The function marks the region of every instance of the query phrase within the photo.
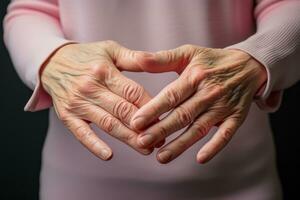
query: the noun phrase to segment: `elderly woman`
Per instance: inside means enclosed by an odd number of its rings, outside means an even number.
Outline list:
[[[281,189],[276,169],[274,146],[267,113],[278,110],[283,90],[298,81],[300,77],[300,56],[299,52],[300,32],[300,0],[294,0],[186,0],[112,0],[108,1],[98,0],[14,0],[9,6],[4,22],[4,39],[18,74],[34,92],[25,107],[25,111],[35,111],[50,108],[50,123],[43,151],[40,196],[41,200],[72,200],[95,199],[115,200],[124,199],[192,199],[237,199],[274,200],[281,199]],[[155,151],[156,156],[144,156]]]

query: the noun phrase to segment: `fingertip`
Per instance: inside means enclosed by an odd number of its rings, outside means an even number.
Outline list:
[[[111,150],[107,149],[101,149],[99,153],[98,152],[98,157],[103,160],[106,161],[107,161],[111,160],[113,156],[113,152]]]
[[[207,158],[209,158],[207,153],[205,152],[200,152],[197,154],[197,158],[196,159],[199,164],[205,164],[209,159]]]
[[[106,161],[108,161],[112,159],[113,157],[113,152],[110,152],[110,154],[106,159]]]
[[[154,148],[149,148],[151,149],[141,149],[140,152],[144,155],[148,155],[152,154],[152,153],[154,150]]]
[[[158,153],[156,157],[157,157],[158,162],[162,163],[160,164],[165,164],[169,163],[172,159],[173,156],[171,151],[169,150],[164,150],[160,152],[158,152]]]
[[[133,129],[138,130],[142,130],[144,128],[145,122],[144,118],[140,117],[137,117],[133,119],[130,123],[130,125]]]
[[[196,159],[196,162],[199,164],[205,164],[205,161],[198,159]]]
[[[168,161],[164,161],[157,159],[160,164],[165,164],[163,165],[170,163]]]
[[[156,157],[158,162],[161,164],[165,164],[169,163],[169,161],[161,159],[158,155],[157,157]]]

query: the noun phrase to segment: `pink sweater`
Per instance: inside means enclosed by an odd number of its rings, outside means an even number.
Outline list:
[[[49,128],[43,152],[43,159],[41,177],[41,199],[72,200],[85,199],[238,199],[274,200],[282,197],[275,164],[274,146],[266,111],[276,111],[280,105],[282,91],[300,79],[300,0],[138,0],[18,0],[14,0],[10,5],[4,21],[4,39],[17,72],[26,85],[35,91],[24,108],[27,112],[50,108]],[[268,74],[268,82],[259,100],[252,106],[245,122],[228,146],[209,164],[201,166],[195,163],[195,156],[199,148],[216,130],[211,130],[210,136],[196,144],[173,162],[167,165],[158,165],[154,155],[147,157],[139,155],[125,145],[108,136],[95,126],[94,128],[112,147],[115,153],[113,160],[106,162],[96,159],[76,141],[55,115],[50,97],[41,87],[39,73],[43,63],[55,49],[71,41],[82,42],[90,42],[109,39],[115,40],[127,47],[138,50],[154,51],[173,48],[188,43],[210,47],[235,48],[248,52],[266,67]],[[129,77],[140,83],[154,95],[177,76],[171,73],[157,74],[123,72]]]

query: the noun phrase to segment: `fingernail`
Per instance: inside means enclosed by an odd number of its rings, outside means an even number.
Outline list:
[[[207,161],[208,155],[206,152],[202,152],[198,154],[197,157],[197,162],[201,164],[203,164]]]
[[[106,160],[107,159],[111,156],[111,152],[109,150],[105,149],[101,149],[100,154],[102,158]]]
[[[140,117],[137,118],[132,121],[132,125],[134,128],[139,130],[143,128],[144,126],[144,118]]]
[[[155,138],[150,134],[148,134],[150,133],[146,134],[140,137],[139,140],[140,144],[143,146],[147,146],[153,143]]]
[[[171,151],[167,150],[166,150],[164,151],[163,151],[158,154],[158,158],[160,162],[165,163],[169,161],[172,157],[172,155]]]

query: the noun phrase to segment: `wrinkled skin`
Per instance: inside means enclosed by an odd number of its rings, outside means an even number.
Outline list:
[[[238,50],[216,49],[206,48],[190,45],[185,45],[172,50],[158,52],[152,56],[143,61],[142,67],[146,71],[158,73],[159,72],[175,71],[180,74],[179,78],[167,86],[155,97],[135,113],[130,124],[137,130],[143,130],[138,139],[139,146],[145,148],[151,148],[176,131],[186,127],[183,133],[160,149],[157,155],[158,162],[167,163],[173,160],[190,147],[205,136],[213,126],[219,126],[218,130],[213,136],[199,151],[197,155],[197,161],[200,163],[205,163],[214,157],[231,139],[246,118],[251,104],[256,93],[266,80],[266,72],[263,66],[246,53]],[[166,117],[153,125],[149,125],[155,119],[168,111],[172,111]]]
[[[133,115],[137,110],[151,99],[148,93],[140,85],[121,74],[119,70],[136,71],[140,71],[139,61],[148,55],[147,53],[138,51],[132,51],[121,46],[113,41],[100,42],[84,44],[69,44],[62,47],[51,56],[41,74],[41,80],[43,88],[51,95],[54,107],[58,117],[64,124],[86,148],[98,157],[104,160],[109,160],[112,156],[112,151],[110,147],[96,135],[89,125],[89,121],[95,124],[109,134],[130,146],[142,154],[148,154],[152,152],[153,148],[142,148],[137,145],[137,137],[138,133],[130,129],[129,124]]]
[[[53,104],[58,117],[64,124],[85,147],[98,157],[104,160],[109,160],[112,156],[112,150],[105,142],[100,139],[90,127],[89,122],[95,123],[98,127],[114,137],[127,144],[139,152],[146,155],[151,153],[155,147],[160,147],[165,143],[165,138],[181,128],[188,127],[181,135],[160,149],[157,156],[158,162],[167,163],[174,159],[196,142],[205,136],[213,126],[220,126],[210,141],[205,144],[198,153],[197,161],[201,163],[207,162],[227,144],[246,117],[253,98],[259,88],[266,80],[266,73],[264,67],[250,56],[242,51],[204,48],[191,45],[185,45],[173,50],[150,53],[129,50],[112,41],[105,41],[85,44],[69,44],[62,47],[49,58],[41,74],[42,85],[52,98]],[[179,78],[162,90],[153,100],[143,87],[121,74],[121,70],[132,71],[146,71],[156,73],[174,71],[180,74]],[[157,120],[162,114],[171,111],[162,121]]]

